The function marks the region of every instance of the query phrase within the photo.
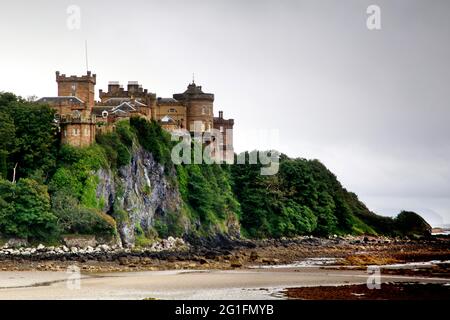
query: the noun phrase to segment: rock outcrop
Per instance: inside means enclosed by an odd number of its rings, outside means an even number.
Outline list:
[[[163,217],[168,212],[180,212],[182,201],[176,184],[170,181],[171,176],[175,177],[175,173],[166,174],[163,166],[156,161],[151,153],[139,147],[134,150],[132,156],[131,163],[120,168],[116,171],[109,169],[102,169],[95,173],[99,177],[99,182],[97,188],[97,198],[104,199],[104,211],[112,215],[116,218],[118,229],[123,246],[128,247],[133,247],[135,240],[135,226],[138,225],[145,231],[153,226],[155,217],[159,216]]]

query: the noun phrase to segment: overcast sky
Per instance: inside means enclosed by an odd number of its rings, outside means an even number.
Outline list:
[[[6,1],[2,0],[0,6],[0,91],[11,91],[26,97],[56,95],[55,70],[72,75],[86,72],[84,40],[88,41],[89,67],[97,76],[97,89],[107,89],[108,81],[136,80],[158,96],[169,97],[174,93],[184,91],[194,72],[196,81],[204,90],[215,94],[215,111],[224,110],[224,116],[235,118],[235,151],[274,147],[292,157],[318,158],[335,173],[346,188],[354,192],[375,212],[391,216],[403,209],[418,211],[434,226],[450,222],[450,60],[450,1],[378,0],[293,1],[273,0],[107,1]],[[367,7],[376,3],[381,9],[381,30],[370,30],[366,27]],[[76,4],[81,10],[80,30],[68,28],[67,7]],[[279,139],[265,139],[271,131],[278,132]]]

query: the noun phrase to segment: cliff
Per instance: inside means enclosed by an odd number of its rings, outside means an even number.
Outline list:
[[[96,194],[98,198],[107,199],[102,209],[103,211],[116,216],[117,228],[124,246],[133,246],[136,240],[135,233],[135,229],[148,230],[154,226],[155,218],[165,217],[170,212],[181,212],[182,201],[178,189],[175,185],[171,184],[164,172],[164,167],[153,159],[152,154],[141,147],[136,147],[133,151],[130,163],[119,168],[116,172],[109,168],[102,168],[94,173],[99,178],[96,190]],[[186,220],[184,227],[186,233],[189,229],[189,224]],[[125,214],[121,216],[116,212],[124,212]]]

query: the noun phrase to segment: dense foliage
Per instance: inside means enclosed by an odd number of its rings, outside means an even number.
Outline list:
[[[163,165],[169,166],[171,162],[171,147],[172,143],[169,134],[162,129],[154,120],[150,122],[143,118],[139,117],[132,117],[130,120],[130,125],[135,131],[139,142],[142,147],[152,153],[156,161]]]
[[[7,236],[16,236],[25,238],[44,239],[48,239],[54,236],[56,232],[56,216],[51,212],[50,199],[46,186],[42,185],[31,179],[24,178],[15,183],[4,180],[0,180],[0,233]]]
[[[201,234],[216,232],[232,231],[234,221],[237,220],[240,213],[240,206],[232,190],[231,181],[230,170],[229,166],[216,164],[209,165],[203,164],[191,164],[187,165],[177,165],[177,173],[179,184],[179,189],[192,220],[198,221],[196,230]]]
[[[379,216],[369,211],[365,205],[359,201],[356,195],[345,190],[334,175],[321,163],[317,160],[291,159],[281,154],[279,171],[278,175],[264,176],[260,174],[261,165],[236,165],[232,167],[234,190],[242,209],[242,216],[241,221],[243,230],[251,237],[271,237],[292,236],[304,234],[313,234],[323,236],[334,234],[368,234],[411,235],[415,232],[419,235],[424,235],[425,221],[417,215],[405,219],[403,212],[395,219]]]
[[[57,145],[56,128],[53,124],[54,115],[54,111],[47,106],[41,105],[26,101],[21,98],[9,93],[0,93],[0,173],[3,178],[12,178],[15,166],[16,168],[16,178],[28,176],[36,173],[43,174],[47,177],[51,174],[55,166]]]

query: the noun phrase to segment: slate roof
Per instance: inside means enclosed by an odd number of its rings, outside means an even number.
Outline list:
[[[56,97],[43,97],[37,100],[36,102],[39,103],[55,103],[68,102],[78,104],[83,104],[84,102],[80,99],[78,97],[72,96],[58,96]]]

